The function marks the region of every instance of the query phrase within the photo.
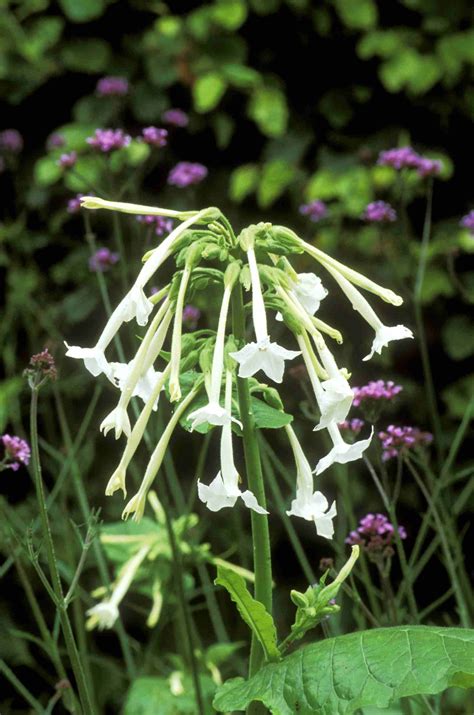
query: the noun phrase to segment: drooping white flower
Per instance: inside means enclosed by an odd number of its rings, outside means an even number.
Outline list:
[[[375,353],[381,354],[382,348],[387,346],[391,341],[414,337],[412,331],[408,328],[402,325],[392,326],[386,326],[381,323],[375,328],[376,334],[369,354],[362,359],[365,361],[370,360]]]
[[[260,506],[254,494],[250,490],[240,491],[239,486],[239,475],[234,463],[232,441],[232,430],[230,422],[223,425],[221,434],[220,455],[221,468],[214,480],[208,485],[203,484],[198,480],[198,495],[200,499],[212,511],[218,511],[223,508],[234,506],[237,500],[241,497],[247,507],[261,514],[269,513]],[[228,370],[226,374],[225,399],[225,408],[230,414],[232,395],[232,373]]]
[[[304,308],[309,315],[314,315],[319,309],[321,301],[327,296],[328,292],[323,286],[320,278],[313,273],[298,273],[296,282],[293,282],[290,292],[298,301],[300,305]],[[279,312],[275,319],[282,321],[282,316]]]
[[[314,485],[311,467],[292,428],[288,424],[285,428],[293,451],[297,472],[296,498],[292,501],[291,508],[286,512],[290,516],[297,516],[309,521],[313,521],[315,525],[317,534],[325,538],[332,539],[334,532],[332,520],[337,514],[335,501],[330,508],[326,497],[319,491],[313,491]]]
[[[252,286],[252,313],[256,342],[249,343],[240,350],[229,354],[239,363],[239,377],[249,377],[261,370],[271,379],[278,383],[282,382],[285,361],[295,358],[300,352],[285,349],[276,343],[272,343],[268,334],[266,314],[255,253],[253,247],[248,247],[247,254]]]
[[[143,376],[139,378],[133,390],[132,396],[140,397],[145,404],[152,393],[157,380],[161,378],[163,372],[156,371],[152,365]],[[123,363],[115,362],[109,363],[110,369],[110,380],[122,391],[133,368],[134,361],[127,363]],[[157,410],[159,397],[157,397],[153,406],[153,411]]]
[[[101,630],[114,628],[113,627],[119,616],[119,611],[117,606],[109,601],[105,600],[97,604],[93,607],[87,610],[87,614],[91,620],[91,622],[94,621],[94,625],[90,625],[89,628],[97,626]]]
[[[71,346],[65,342],[66,348],[67,346],[66,356],[76,359],[82,359],[87,370],[95,377],[103,373],[107,374],[109,370],[108,364],[103,351],[99,347],[89,348],[84,348],[77,346]]]
[[[314,471],[318,475],[325,471],[328,467],[335,463],[345,464],[356,460],[362,457],[363,452],[367,449],[371,442],[374,431],[372,427],[370,437],[364,440],[360,440],[351,444],[345,442],[341,436],[337,425],[333,423],[327,427],[334,446],[327,455],[319,460]]]
[[[189,414],[188,420],[192,422],[191,429],[192,431],[202,424],[209,424],[217,426],[222,426],[228,424],[232,421],[237,422],[241,427],[241,423],[236,418],[232,417],[226,409],[218,404],[209,402],[209,403]]]
[[[126,408],[119,405],[109,413],[102,422],[100,426],[100,431],[106,436],[110,430],[114,430],[115,438],[118,440],[123,432],[128,438],[131,433],[131,425]]]

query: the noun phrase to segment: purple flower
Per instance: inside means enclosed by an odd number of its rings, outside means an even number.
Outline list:
[[[18,470],[21,464],[28,465],[30,460],[31,453],[30,448],[27,442],[19,437],[5,434],[0,438],[4,448],[4,456],[0,463],[0,469],[4,469],[11,468],[14,472]]]
[[[118,262],[120,254],[111,252],[108,248],[102,247],[97,250],[89,259],[89,269],[93,272],[105,272]]]
[[[417,168],[420,157],[419,156],[412,147],[406,146],[408,147],[394,148],[380,152],[377,163],[381,165],[391,166],[398,170],[405,168]]]
[[[201,315],[201,311],[196,307],[192,305],[188,305],[184,307],[182,318],[185,325],[192,330],[195,329],[199,320]]]
[[[123,77],[113,76],[105,76],[97,81],[96,92],[100,97],[111,96],[123,96],[127,94],[129,90],[129,84],[127,79]]]
[[[387,461],[396,457],[408,449],[422,445],[427,445],[431,443],[433,439],[433,435],[428,432],[421,431],[418,427],[389,425],[386,430],[378,433],[378,437],[381,443],[382,449],[382,460]]]
[[[369,513],[360,520],[358,528],[349,534],[344,543],[351,545],[360,545],[369,555],[375,558],[382,556],[391,556],[393,552],[391,547],[395,532],[395,528],[385,515],[379,513],[375,514]],[[398,534],[401,539],[405,539],[407,535],[405,528],[401,525],[398,529]]]
[[[319,200],[315,200],[309,203],[301,205],[299,208],[300,213],[305,216],[308,216],[311,221],[315,222],[319,221],[326,216],[327,212],[327,206],[323,201]]]
[[[345,420],[338,424],[339,429],[351,432],[356,436],[361,430],[364,427],[365,423],[362,419],[354,418],[349,420]]]
[[[474,235],[474,210],[471,210],[469,213],[462,217],[460,224],[461,227],[468,229],[468,230],[473,237]]]
[[[155,234],[158,236],[162,236],[170,233],[173,228],[173,221],[162,216],[150,215],[140,216],[140,215],[136,217],[138,221],[145,224],[150,226],[154,225],[155,229]]]
[[[74,197],[68,200],[67,207],[67,212],[71,214],[75,214],[79,212],[81,208],[81,198],[84,196],[81,192]]]
[[[170,125],[183,128],[187,126],[189,122],[188,116],[185,112],[180,109],[174,108],[167,110],[163,113],[162,118],[163,122]]]
[[[404,389],[400,386],[391,381],[376,380],[378,381],[372,381],[361,387],[353,387],[354,396],[353,405],[357,408],[364,400],[391,400]]]
[[[62,168],[70,168],[74,166],[77,161],[77,151],[70,151],[72,152],[62,154],[57,162],[58,165]]]
[[[30,385],[37,386],[47,380],[57,380],[57,372],[55,360],[46,347],[42,352],[35,354],[31,357],[27,368],[25,369],[23,374],[28,378]]]
[[[442,168],[442,162],[438,160],[434,160],[424,157],[419,157],[416,167],[418,174],[423,178],[430,176],[436,176],[441,172]]]
[[[167,142],[168,131],[162,128],[158,128],[154,126],[150,126],[142,129],[142,134],[144,142],[150,145],[157,147],[162,147],[166,146]]]
[[[16,154],[21,152],[24,144],[22,136],[16,129],[4,129],[0,134],[0,147],[6,151]]]
[[[131,137],[127,135],[120,129],[95,129],[94,136],[86,139],[87,143],[94,148],[106,153],[123,148],[129,145],[131,141]]]
[[[398,218],[395,209],[390,204],[379,200],[368,204],[363,214],[362,218],[369,222],[393,222]]]
[[[203,165],[199,163],[194,163],[183,161],[174,166],[169,173],[167,180],[168,184],[182,188],[199,183],[207,176],[208,172],[207,168]]]
[[[60,148],[64,146],[66,142],[63,136],[56,132],[51,134],[48,138],[47,143],[47,149],[53,149]]]

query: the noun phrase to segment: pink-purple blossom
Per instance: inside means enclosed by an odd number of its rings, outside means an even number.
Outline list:
[[[199,183],[204,179],[205,179],[208,173],[208,169],[203,164],[183,161],[174,166],[169,173],[167,180],[168,184],[182,188]]]
[[[469,213],[462,217],[460,221],[460,226],[467,229],[470,233],[470,234],[474,236],[474,210],[471,210]]]
[[[144,142],[150,145],[157,147],[162,147],[166,146],[167,142],[168,132],[166,129],[153,126],[149,126],[142,129],[142,137]]]
[[[365,209],[362,217],[365,221],[379,223],[396,222],[397,216],[395,209],[388,203],[384,201],[379,200],[374,202],[369,203]]]
[[[192,305],[186,305],[183,311],[182,319],[184,324],[191,329],[195,329],[197,325],[201,315],[201,311],[196,307]]]
[[[109,96],[123,96],[127,94],[129,90],[129,84],[126,78],[118,76],[105,76],[97,81],[96,92],[100,97]]]
[[[355,436],[361,431],[365,424],[364,420],[357,418],[351,418],[353,419],[345,420],[338,424],[339,429],[345,431],[352,432]]]
[[[60,158],[58,159],[57,164],[62,168],[72,168],[76,164],[77,160],[77,151],[72,151],[70,152],[61,154]]]
[[[131,137],[123,132],[121,129],[108,129],[95,129],[94,136],[86,138],[86,142],[92,147],[104,153],[108,153],[125,147],[129,145],[131,141]]]
[[[302,205],[298,208],[301,214],[308,217],[312,222],[318,222],[327,215],[327,206],[323,201],[319,200],[315,200]]]
[[[372,381],[360,387],[356,386],[353,387],[354,396],[353,405],[357,408],[363,401],[370,400],[391,400],[403,390],[402,386],[396,385],[393,381],[375,380],[377,381]]]
[[[418,173],[422,178],[438,175],[442,169],[442,161],[431,159],[418,154],[410,145],[405,147],[395,148],[380,152],[377,163],[381,165],[391,166],[397,170],[401,170],[407,168],[411,168],[416,169]]]
[[[16,472],[21,464],[28,465],[30,460],[31,453],[30,448],[27,442],[18,436],[12,436],[8,434],[5,434],[0,438],[4,448],[4,455],[0,462],[0,468],[5,469],[9,468]]]
[[[416,168],[419,175],[423,178],[430,176],[436,176],[441,172],[442,168],[442,162],[439,160],[435,160],[420,156]]]
[[[24,375],[28,378],[30,384],[38,385],[48,379],[53,381],[57,379],[57,370],[54,358],[46,347],[44,350],[39,353],[33,355],[30,359],[28,366],[24,371]]]
[[[53,149],[60,148],[65,146],[66,142],[64,138],[60,133],[54,132],[48,137],[47,144],[47,149]]]
[[[89,259],[89,269],[93,272],[105,272],[118,262],[120,254],[112,252],[107,247],[101,247]]]
[[[21,152],[23,148],[24,144],[22,136],[18,130],[11,128],[13,129],[6,129],[0,132],[0,149],[2,149],[13,154],[17,154]]]
[[[67,212],[71,214],[75,214],[80,212],[81,206],[81,199],[83,196],[83,194],[79,192],[76,196],[68,200],[67,205]]]
[[[350,532],[344,543],[351,545],[359,545],[371,555],[375,557],[381,555],[389,556],[394,552],[391,548],[395,533],[395,527],[384,514],[376,513],[369,513],[359,521],[359,525],[356,530]],[[406,539],[407,535],[405,528],[399,525],[398,532],[400,539]]]
[[[154,231],[157,236],[161,236],[169,234],[173,228],[173,221],[165,217],[153,215],[148,215],[142,216],[140,215],[136,217],[138,222],[154,227]]]
[[[182,110],[177,108],[172,108],[167,110],[163,113],[162,118],[163,122],[172,126],[178,127],[182,128],[187,126],[189,122],[189,118],[187,114]]]
[[[428,432],[420,430],[418,427],[389,425],[386,430],[378,433],[378,437],[381,443],[382,449],[382,460],[387,461],[398,456],[407,450],[416,447],[430,444],[433,439],[433,435]]]

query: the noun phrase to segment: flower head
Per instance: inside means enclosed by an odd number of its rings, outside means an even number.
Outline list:
[[[315,200],[300,206],[299,210],[302,215],[306,216],[313,222],[318,222],[327,215],[327,206],[323,201],[319,200]]]
[[[418,174],[423,178],[430,176],[437,176],[441,172],[442,168],[442,163],[440,160],[436,160],[430,159],[426,157],[419,157],[416,167]]]
[[[467,229],[473,237],[474,235],[474,210],[471,210],[469,213],[462,217],[460,221],[460,226]]]
[[[158,128],[154,126],[150,126],[142,129],[142,133],[143,141],[148,144],[157,147],[162,147],[166,146],[167,142],[168,131],[162,128]]]
[[[299,351],[288,350],[277,344],[270,341],[270,337],[268,336],[261,341],[248,343],[240,351],[229,353],[239,364],[239,377],[251,377],[261,370],[274,382],[281,383],[283,378],[285,361],[293,359],[299,355]]]
[[[60,158],[58,159],[57,164],[62,168],[72,168],[76,164],[77,160],[77,151],[72,151],[70,152],[61,154]]]
[[[32,384],[38,385],[49,379],[53,381],[57,379],[57,371],[55,361],[47,348],[41,352],[32,356],[27,367],[24,372],[24,374],[28,379],[31,385]]]
[[[386,430],[378,433],[378,437],[382,446],[382,457],[383,461],[387,461],[401,454],[408,449],[423,445],[428,445],[433,441],[433,436],[430,432],[422,431],[417,427],[389,425]]]
[[[397,216],[395,209],[389,204],[383,201],[376,201],[368,204],[363,214],[363,219],[369,222],[378,223],[396,222]]]
[[[160,216],[152,215],[143,215],[145,216],[138,215],[136,218],[138,222],[143,223],[149,226],[153,226],[155,234],[160,237],[170,233],[173,228],[173,221],[164,217]]]
[[[23,138],[19,131],[15,129],[4,129],[0,134],[0,149],[1,149],[12,154],[18,154],[22,151],[24,143]]]
[[[129,145],[131,141],[131,137],[123,132],[121,129],[95,129],[94,136],[86,138],[86,142],[92,147],[104,153],[109,153],[116,150],[121,149]]]
[[[59,132],[54,132],[48,137],[47,144],[47,149],[54,149],[63,147],[66,143],[64,138]]]
[[[129,93],[129,84],[126,78],[118,76],[105,76],[98,80],[96,88],[96,94],[101,97],[110,96],[123,96]]]
[[[365,425],[364,421],[358,418],[351,418],[353,419],[341,421],[338,425],[339,430],[349,432],[355,435],[359,434],[359,433]]]
[[[357,407],[363,402],[368,401],[372,401],[391,400],[399,394],[403,390],[402,386],[396,385],[393,381],[375,380],[377,381],[372,381],[360,387],[356,386],[353,387],[354,397],[354,406]]]
[[[407,147],[394,148],[380,152],[377,163],[381,165],[391,166],[397,170],[400,170],[406,168],[416,168],[420,157],[412,147],[406,146]]]
[[[80,212],[81,208],[81,199],[83,194],[79,193],[74,197],[68,200],[67,207],[67,212],[70,214],[76,214]]]
[[[188,116],[183,110],[174,108],[167,110],[162,114],[162,119],[164,123],[177,127],[181,127],[182,128],[187,126],[189,122]]]
[[[168,175],[168,184],[181,188],[187,187],[187,186],[199,183],[208,175],[208,170],[205,166],[199,163],[194,163],[183,161],[175,165]]]
[[[378,513],[377,514],[369,513],[359,521],[359,525],[357,529],[351,532],[345,540],[346,543],[352,546],[357,545],[361,546],[373,560],[382,557],[390,557],[393,553],[392,545],[395,534],[395,528],[385,515]],[[405,539],[407,536],[404,526],[398,526],[398,534],[401,539]]]
[[[89,259],[89,269],[93,272],[105,272],[118,262],[120,257],[118,253],[111,252],[109,248],[103,247],[97,250]]]
[[[183,312],[183,323],[191,330],[195,329],[201,316],[201,311],[196,307],[192,305],[185,305]]]
[[[362,359],[366,361],[373,357],[374,353],[381,354],[383,348],[388,346],[389,342],[414,337],[412,331],[404,325],[388,326],[381,324],[376,329],[376,334],[369,354]]]
[[[27,442],[18,436],[12,436],[8,434],[4,434],[0,438],[3,445],[4,451],[3,457],[0,461],[0,470],[9,469],[17,471],[21,465],[28,465],[30,460],[31,452],[30,448]]]
[[[87,610],[87,615],[89,616],[88,629],[95,627],[97,627],[101,630],[113,628],[119,616],[119,611],[116,605],[108,601],[104,601],[97,604],[93,607]]]
[[[360,440],[350,444],[345,442],[342,438],[337,427],[333,424],[328,427],[329,434],[333,443],[333,447],[327,455],[319,460],[314,471],[318,476],[330,466],[335,463],[345,464],[360,459],[370,444],[373,436],[373,427],[370,437],[364,440]]]

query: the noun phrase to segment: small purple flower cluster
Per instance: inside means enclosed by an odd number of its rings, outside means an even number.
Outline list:
[[[63,136],[59,132],[54,132],[49,136],[46,144],[48,149],[56,149],[65,146],[66,142]]]
[[[374,556],[388,556],[392,555],[393,551],[391,547],[395,532],[395,528],[385,515],[379,513],[375,514],[369,513],[360,520],[358,528],[349,534],[344,543],[351,545],[359,545],[370,554]],[[405,528],[399,525],[398,532],[400,539],[406,539],[407,535]]]
[[[31,357],[27,368],[25,369],[23,374],[27,377],[30,382],[30,385],[32,381],[36,386],[46,380],[51,380],[53,381],[57,379],[57,370],[54,358],[46,347],[42,352],[35,354]]]
[[[111,96],[123,96],[129,93],[129,84],[127,78],[116,76],[105,76],[97,81],[96,92],[100,97]]]
[[[189,329],[194,330],[201,316],[201,311],[196,307],[192,305],[188,305],[184,308],[182,316],[183,322]]]
[[[365,424],[364,420],[357,418],[351,418],[353,419],[343,421],[338,424],[339,430],[350,432],[356,435],[361,431]]]
[[[403,390],[402,386],[397,385],[392,381],[375,380],[377,381],[371,381],[362,387],[354,386],[353,389],[354,395],[353,406],[358,407],[365,400],[391,400]]]
[[[441,161],[427,158],[420,155],[411,147],[407,146],[406,147],[394,148],[380,152],[377,163],[380,165],[391,166],[397,170],[401,170],[405,168],[411,168],[416,169],[418,173],[421,177],[434,176],[438,175],[442,169],[442,165]]]
[[[72,168],[76,164],[77,160],[77,151],[72,151],[70,152],[61,154],[60,158],[58,159],[57,164],[62,168]]]
[[[15,129],[4,129],[0,134],[0,149],[6,152],[13,154],[18,154],[22,151],[24,144],[22,135]]]
[[[173,221],[164,217],[160,216],[152,215],[148,215],[142,216],[140,215],[136,217],[139,222],[145,224],[149,226],[154,226],[154,231],[157,236],[162,236],[171,232],[173,228]]]
[[[119,254],[111,252],[109,248],[103,247],[97,250],[89,259],[89,269],[93,272],[104,272],[108,270],[119,261]]]
[[[94,136],[86,138],[86,142],[92,147],[104,153],[108,153],[125,147],[129,145],[131,141],[131,137],[123,132],[121,129],[109,129],[95,129]]]
[[[181,188],[182,188],[199,183],[207,176],[208,172],[207,168],[202,164],[183,161],[175,165],[171,170],[168,176],[168,184]]]
[[[150,145],[157,147],[162,147],[166,146],[167,142],[168,132],[166,129],[160,128],[154,126],[150,126],[142,129],[142,138],[144,142]]]
[[[76,196],[68,200],[67,205],[67,212],[71,214],[76,214],[80,211],[81,207],[81,198],[85,195],[79,192]]]
[[[460,226],[467,229],[472,236],[474,236],[474,210],[471,210],[470,212],[463,217],[462,218],[460,222]]]
[[[298,208],[301,214],[308,217],[312,222],[318,222],[327,215],[327,206],[323,201],[319,200],[315,200],[302,205]]]
[[[368,204],[362,216],[363,220],[370,222],[387,223],[396,221],[397,217],[396,211],[389,203],[379,200]]]
[[[396,457],[408,449],[422,445],[427,445],[431,443],[433,439],[433,434],[421,430],[417,427],[389,425],[386,430],[378,433],[378,437],[381,442],[382,448],[382,460],[387,461]]]
[[[21,464],[28,465],[30,460],[31,452],[28,443],[24,440],[17,436],[10,436],[9,434],[5,434],[0,438],[4,448],[4,456],[0,463],[0,468],[5,469],[9,468],[16,472]]]
[[[188,115],[180,109],[175,108],[171,108],[163,113],[162,118],[163,122],[169,125],[182,128],[186,127],[188,125],[189,121]]]

